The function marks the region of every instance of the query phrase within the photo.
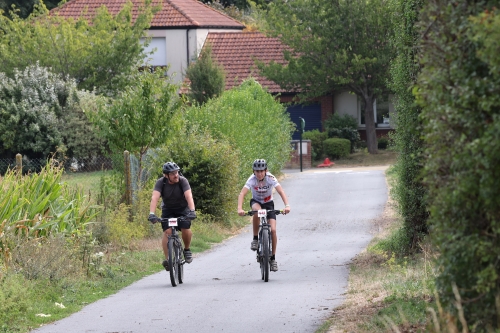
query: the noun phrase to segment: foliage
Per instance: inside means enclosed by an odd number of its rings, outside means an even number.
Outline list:
[[[353,129],[348,127],[343,127],[345,128],[329,128],[327,133],[329,138],[341,138],[349,140],[351,145],[350,152],[352,153],[354,152],[357,145],[360,141],[360,137],[359,133],[357,129]]]
[[[61,181],[62,169],[47,163],[40,173],[22,176],[13,171],[8,171],[0,181],[0,208],[0,222],[0,256],[6,263],[10,259],[13,237],[29,238],[46,237],[54,233],[70,236],[84,231],[86,226],[93,218],[86,199],[80,191],[73,191],[67,188]]]
[[[287,91],[300,91],[303,97],[315,97],[329,94],[335,90],[346,90],[355,93],[363,103],[363,111],[365,115],[368,149],[371,154],[377,152],[373,102],[379,97],[388,93],[387,80],[389,76],[390,61],[395,54],[390,39],[393,33],[393,7],[390,0],[331,1],[315,0],[297,0],[292,2],[281,0],[269,4],[267,33],[280,39],[294,51],[286,50],[284,55],[288,65],[283,65],[273,62],[267,65],[260,61],[259,67],[264,75],[278,84]]]
[[[337,159],[342,158],[349,156],[351,148],[351,144],[349,140],[340,138],[328,138],[323,143],[324,151],[326,155],[333,159]]]
[[[170,123],[175,114],[181,107],[181,101],[177,94],[178,86],[172,83],[163,75],[162,71],[151,72],[145,70],[135,75],[134,84],[126,88],[117,99],[112,100],[109,104],[101,104],[98,111],[91,113],[91,119],[98,128],[102,136],[107,140],[111,150],[117,153],[122,153],[126,150],[138,157],[140,163],[138,179],[141,179],[142,158],[149,148],[157,147],[164,143],[170,131]]]
[[[152,167],[156,170],[161,170],[162,164],[168,161],[173,161],[181,167],[181,172],[189,181],[197,210],[212,216],[217,220],[228,224],[230,219],[229,213],[234,210],[234,201],[240,189],[238,182],[238,153],[223,139],[215,140],[207,130],[203,131],[193,127],[181,131],[169,140],[168,144],[154,152]]]
[[[8,14],[12,9],[13,4],[18,12],[19,17],[24,19],[28,17],[33,11],[35,4],[39,2],[39,0],[6,0],[4,1],[0,1],[0,10],[3,10],[6,15],[10,17]],[[56,7],[60,3],[65,2],[61,0],[43,0],[45,5],[49,10]]]
[[[145,214],[141,216],[137,220],[130,221],[131,208],[121,203],[116,209],[108,214],[106,226],[109,234],[109,241],[114,245],[123,248],[130,248],[133,240],[143,239],[147,232],[147,227],[149,223],[146,218],[143,217],[147,215]]]
[[[356,117],[347,114],[341,115],[337,113],[332,113],[323,123],[325,130],[336,128],[337,129],[348,128],[356,130],[358,129],[358,121]]]
[[[279,172],[290,158],[290,140],[294,126],[284,108],[273,96],[267,93],[255,80],[251,79],[243,82],[240,86],[224,92],[219,98],[210,100],[201,107],[192,107],[185,112],[188,123],[197,124],[203,129],[207,129],[216,140],[227,140],[235,150],[239,151],[239,159],[232,162],[234,167],[239,173],[239,181],[242,185],[251,172],[251,166],[253,161],[258,158],[267,159],[270,172]]]
[[[422,52],[422,70],[418,78],[417,99],[422,108],[427,161],[424,180],[429,189],[430,223],[432,239],[440,255],[437,259],[439,274],[436,284],[443,307],[452,317],[461,311],[454,306],[460,304],[466,322],[477,331],[499,330],[497,306],[500,289],[499,278],[500,264],[498,260],[500,229],[500,148],[500,96],[497,92],[500,86],[500,76],[498,72],[498,36],[500,29],[498,17],[498,1],[487,1],[477,2],[459,1],[454,3],[440,2],[429,2],[424,6],[421,25],[424,36],[420,45]],[[457,293],[453,289],[453,283],[457,286]],[[457,304],[457,294],[462,300]]]
[[[70,158],[73,157],[77,158],[79,162],[84,163],[88,162],[92,157],[99,156],[107,152],[107,143],[105,139],[99,136],[95,128],[89,119],[88,114],[84,110],[88,110],[95,109],[100,102],[101,97],[92,92],[82,91],[76,91],[75,102],[70,107],[66,108],[64,113],[60,119],[60,132],[63,139],[65,156]]]
[[[218,65],[212,58],[212,47],[208,42],[204,47],[197,61],[191,64],[186,71],[186,76],[190,82],[190,88],[188,96],[197,103],[201,105],[208,101],[210,99],[221,95],[225,88],[225,74],[222,66]]]
[[[302,134],[302,138],[306,140],[311,140],[312,155],[312,159],[315,160],[320,159],[324,156],[324,152],[323,143],[328,137],[328,133],[326,132],[321,132],[317,129],[315,129],[310,131],[306,131]]]
[[[26,288],[26,281],[23,280],[23,277],[16,274],[8,274],[4,277],[0,276],[0,331],[8,331],[8,329],[13,327],[14,322],[17,321],[16,318],[22,318],[30,306],[28,296],[30,287]]]
[[[56,151],[56,147],[62,145],[63,141],[62,136],[59,130],[61,126],[59,119],[63,114],[65,107],[73,103],[75,87],[73,82],[65,83],[60,76],[52,73],[36,64],[28,67],[22,72],[14,70],[14,79],[6,77],[4,73],[0,73],[0,135],[1,141],[0,154],[13,156],[17,153],[28,154],[33,157],[46,157],[50,153]]]
[[[63,18],[54,13],[49,14],[44,5],[36,5],[35,11],[25,20],[21,19],[16,13],[10,12],[11,19],[0,14],[0,68],[9,76],[13,75],[15,68],[21,70],[38,61],[41,67],[50,67],[54,73],[61,74],[63,78],[75,78],[79,89],[92,91],[96,88],[99,93],[115,94],[125,88],[129,83],[130,77],[142,63],[144,46],[139,42],[145,30],[149,27],[153,14],[158,8],[152,8],[148,0],[140,11],[132,16],[132,3],[128,2],[114,18],[105,7],[100,8],[90,22],[82,16],[77,20]]]
[[[387,148],[389,144],[389,139],[386,137],[381,137],[379,138],[378,139],[378,148],[382,150],[387,149]]]
[[[392,80],[392,87],[395,93],[396,122],[397,130],[393,135],[398,152],[397,169],[397,176],[398,180],[392,190],[396,200],[398,209],[404,221],[402,228],[408,242],[405,246],[401,247],[399,255],[405,255],[419,250],[419,244],[428,231],[427,220],[429,215],[426,200],[427,190],[422,179],[422,171],[424,164],[424,143],[422,137],[422,122],[420,118],[421,108],[415,102],[411,89],[416,83],[416,77],[420,70],[417,60],[417,46],[420,36],[417,24],[418,14],[424,2],[420,0],[400,0],[398,4],[401,19],[396,29],[394,42],[397,48],[397,55],[391,70]]]

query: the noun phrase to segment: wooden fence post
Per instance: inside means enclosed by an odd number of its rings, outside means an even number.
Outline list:
[[[126,191],[125,196],[125,203],[130,206],[132,203],[132,193],[131,174],[130,159],[130,155],[129,151],[125,150],[124,153],[124,161],[125,181],[125,187]]]
[[[22,155],[18,153],[17,155],[16,153],[16,169],[19,177],[20,176],[22,175]]]

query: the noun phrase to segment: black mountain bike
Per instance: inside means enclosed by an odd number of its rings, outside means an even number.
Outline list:
[[[272,248],[271,225],[267,221],[269,212],[274,212],[276,215],[283,214],[283,210],[269,210],[261,209],[257,211],[248,211],[246,215],[252,216],[257,213],[260,221],[258,237],[258,241],[257,260],[260,264],[261,274],[262,280],[267,283],[269,279],[270,263],[270,259],[272,255]]]
[[[183,267],[185,263],[184,254],[184,249],[182,240],[177,230],[178,222],[188,220],[188,217],[183,216],[176,218],[158,218],[159,222],[167,222],[172,231],[168,238],[168,261],[170,280],[173,287],[175,287],[180,284],[183,283],[184,277]]]

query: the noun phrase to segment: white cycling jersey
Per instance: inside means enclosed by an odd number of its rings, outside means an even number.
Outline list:
[[[253,199],[257,201],[262,204],[273,200],[273,188],[280,185],[278,181],[275,176],[268,172],[266,174],[263,180],[259,181],[254,173],[250,176],[244,186],[250,190],[251,190]]]

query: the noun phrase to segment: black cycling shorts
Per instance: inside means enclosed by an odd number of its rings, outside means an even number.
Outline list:
[[[186,208],[178,209],[162,209],[162,218],[177,218],[181,216],[187,216],[190,212],[190,210],[187,206]],[[191,223],[190,219],[187,221],[178,221],[178,225],[176,228],[177,230],[184,229],[190,229]],[[161,222],[163,231],[167,230],[169,228],[168,223],[169,222]]]
[[[253,209],[252,207],[254,203],[256,203],[260,205],[262,209],[270,210],[274,210],[274,201],[270,201],[265,203],[261,203],[257,201],[252,198],[250,201],[250,205],[251,209]],[[273,212],[268,212],[267,217],[268,219],[272,219],[276,220],[276,214]]]

